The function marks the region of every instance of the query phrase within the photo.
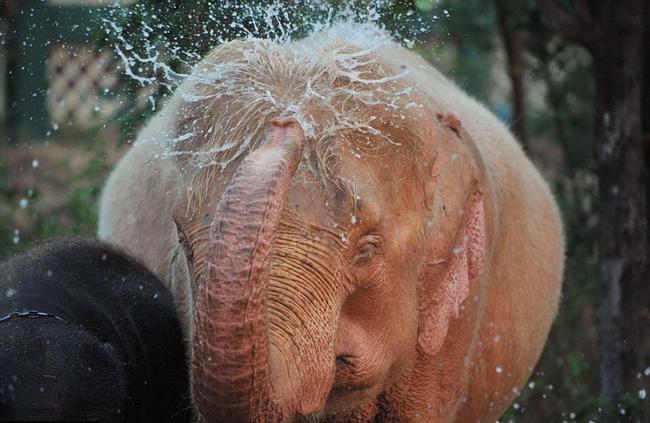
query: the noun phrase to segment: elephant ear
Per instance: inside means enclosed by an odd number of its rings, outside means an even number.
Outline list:
[[[457,145],[443,143],[431,173],[432,180],[427,191],[427,204],[434,214],[429,223],[431,235],[429,240],[427,261],[423,271],[420,289],[420,320],[418,338],[419,348],[427,354],[432,355],[438,352],[444,343],[451,322],[459,317],[462,309],[462,304],[470,294],[470,280],[481,275],[485,268],[486,242],[486,230],[483,194],[478,180],[480,172],[476,160],[477,151],[472,144],[469,149],[464,143],[474,143],[467,133],[460,128],[460,121],[451,115],[439,118],[454,135],[447,134]]]

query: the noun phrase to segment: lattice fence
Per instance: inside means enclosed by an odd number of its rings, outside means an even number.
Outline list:
[[[50,121],[60,126],[66,126],[85,129],[106,121],[116,114],[121,106],[114,94],[120,90],[120,82],[116,68],[118,64],[112,52],[106,49],[101,52],[97,51],[95,46],[81,43],[73,44],[57,44],[50,48],[47,66],[48,87],[46,100]]]
[[[107,15],[114,0],[15,0],[16,7],[7,21],[8,29],[2,33],[10,35],[6,45],[7,69],[3,73],[7,82],[5,89],[0,85],[0,99],[6,96],[7,128],[10,138],[26,137],[43,138],[59,127],[67,127],[71,129],[88,129],[105,122],[115,122],[114,116],[133,106],[132,102],[138,100],[140,94],[125,92],[118,62],[109,49],[98,51],[94,45],[96,29],[102,26],[102,18]]]

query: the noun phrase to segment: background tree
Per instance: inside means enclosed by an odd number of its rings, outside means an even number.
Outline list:
[[[599,182],[599,231],[598,242],[600,262],[602,359],[601,366],[601,395],[613,402],[624,400],[624,395],[633,395],[643,389],[640,375],[650,359],[650,314],[648,308],[650,293],[649,251],[648,172],[647,150],[644,151],[642,128],[647,128],[650,115],[643,113],[642,92],[647,92],[648,68],[644,69],[643,57],[647,57],[650,46],[647,42],[649,10],[648,3],[642,0],[605,0],[589,3],[584,0],[574,1],[570,10],[562,7],[556,2],[539,0],[538,4],[551,25],[565,37],[586,47],[593,56],[596,92],[594,134],[595,153]]]
[[[512,131],[525,149],[527,145],[526,117],[525,86],[524,80],[525,70],[525,51],[526,33],[524,29],[527,19],[526,2],[511,0],[494,0],[497,13],[498,28],[505,48],[511,85],[512,110],[513,112]]]

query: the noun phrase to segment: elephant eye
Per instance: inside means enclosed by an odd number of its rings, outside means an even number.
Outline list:
[[[373,258],[381,253],[381,242],[378,236],[372,235],[365,235],[360,241],[358,250],[354,260],[354,265],[363,265],[369,263]]]
[[[189,242],[189,239],[182,225],[179,224],[174,217],[174,222],[176,227],[178,238],[179,243],[182,247],[188,260],[191,262],[193,259],[193,251]]]

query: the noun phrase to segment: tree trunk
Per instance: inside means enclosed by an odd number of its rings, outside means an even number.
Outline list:
[[[605,36],[592,45],[596,86],[596,109],[595,136],[596,158],[599,180],[599,236],[601,299],[601,329],[603,352],[601,367],[601,396],[617,402],[623,394],[636,394],[640,383],[636,376],[647,362],[648,350],[647,336],[650,325],[647,303],[650,296],[648,280],[648,248],[647,171],[643,153],[641,111],[643,19],[644,0],[619,1],[602,2],[600,28]]]
[[[650,236],[648,165],[642,129],[650,127],[647,100],[642,103],[642,89],[647,99],[650,90],[644,82],[644,68],[648,72],[648,35],[644,31],[649,11],[645,0],[602,0],[598,1],[574,0],[571,5],[575,13],[571,15],[555,1],[538,0],[537,4],[551,26],[558,30],[565,38],[583,45],[592,52],[596,87],[595,136],[595,152],[599,184],[599,239],[601,303],[601,338],[603,354],[601,365],[601,396],[617,403],[625,393],[636,397],[643,381],[639,376],[650,362],[650,312],[647,307],[650,300],[650,260],[648,247]]]
[[[569,151],[569,141],[563,117],[563,111],[562,107],[564,103],[564,97],[562,92],[558,88],[547,66],[542,71],[543,78],[547,88],[547,100],[551,108],[551,113],[553,120],[553,126],[555,130],[555,139],[565,152]],[[547,56],[542,60],[546,59],[545,62],[550,62],[551,56]],[[567,159],[565,156],[564,166],[568,168]]]
[[[648,251],[646,251],[646,280],[647,282],[650,278],[650,237],[650,28],[648,24],[650,21],[650,3],[646,2],[643,17],[644,26],[643,43],[643,64],[642,73],[643,77],[642,86],[642,112],[641,116],[642,124],[642,139],[644,150],[646,181],[646,244]],[[650,289],[646,283],[645,292],[641,292],[638,297],[639,305],[643,311],[645,311],[643,318],[639,323],[646,332],[638,334],[641,341],[646,341],[640,350],[641,354],[636,358],[636,365],[640,373],[642,368],[646,368],[650,367],[650,334],[647,333],[650,331],[650,319],[648,307],[650,300]],[[650,404],[645,400],[643,404],[644,410],[644,416],[650,416]],[[626,376],[631,379],[632,371]],[[633,382],[639,383],[638,376]]]
[[[526,116],[524,74],[525,69],[524,56],[525,32],[514,24],[515,13],[506,0],[495,0],[499,28],[506,52],[508,64],[508,71],[512,86],[511,98],[512,106],[512,121],[511,126],[514,133],[524,148],[527,148]]]

